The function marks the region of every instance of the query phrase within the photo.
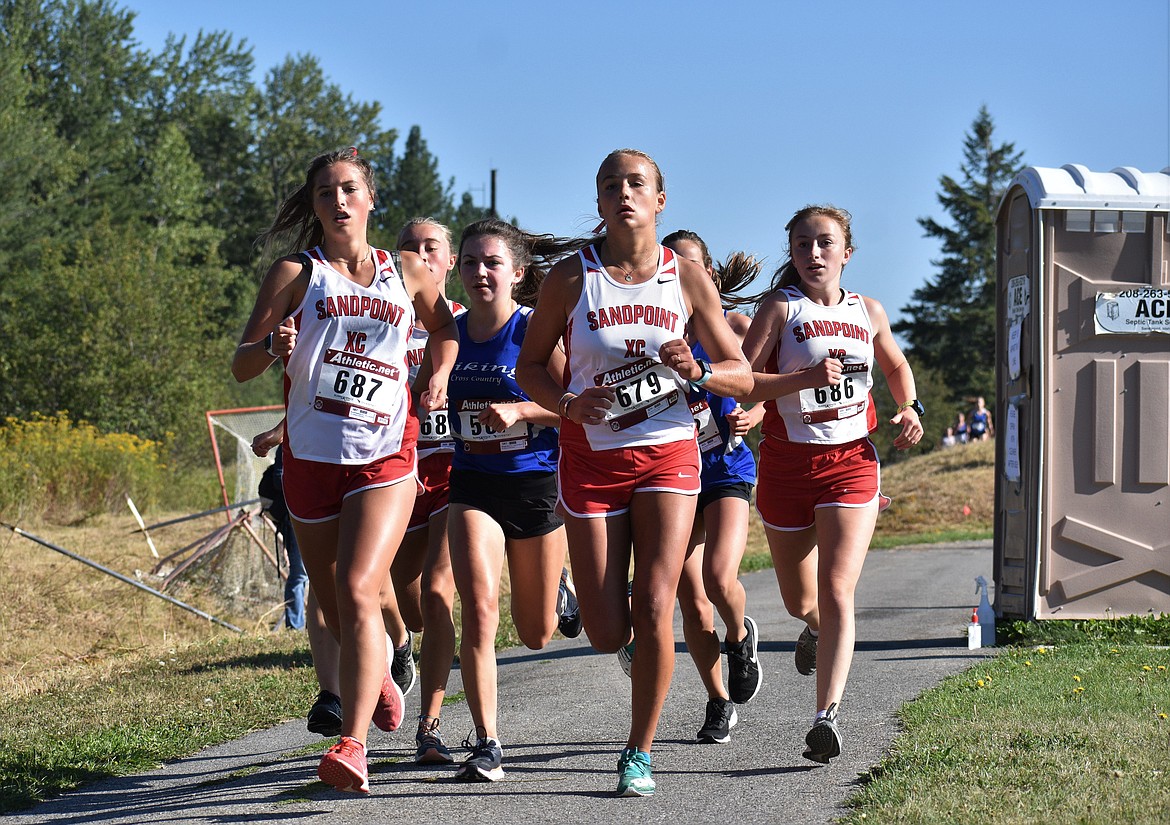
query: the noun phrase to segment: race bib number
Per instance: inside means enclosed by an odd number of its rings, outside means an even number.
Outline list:
[[[529,446],[528,423],[522,420],[502,431],[498,431],[480,421],[479,414],[493,404],[508,403],[497,400],[463,400],[456,403],[456,413],[459,417],[460,431],[458,437],[462,440],[465,451],[476,454],[513,452],[525,450]]]
[[[447,407],[433,410],[420,422],[418,445],[419,449],[433,449],[453,446],[453,440]]]
[[[334,349],[326,349],[314,403],[315,409],[378,426],[388,426],[391,422],[393,413],[401,402],[396,393],[401,371],[397,366],[352,353]]]
[[[598,386],[608,386],[616,393],[616,404],[606,413],[606,420],[613,431],[620,431],[661,413],[679,401],[680,393],[672,371],[657,361],[648,358],[596,376],[594,383]]]
[[[820,423],[844,419],[863,413],[867,405],[868,364],[847,364],[843,365],[843,379],[838,385],[803,389],[799,394],[802,421],[806,424]]]
[[[724,448],[723,437],[718,428],[713,412],[705,400],[701,400],[690,404],[690,411],[695,420],[697,441],[701,452],[706,453]]]

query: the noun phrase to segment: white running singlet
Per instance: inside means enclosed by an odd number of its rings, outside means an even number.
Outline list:
[[[618,397],[602,424],[584,426],[565,420],[562,427],[562,442],[586,440],[589,448],[595,451],[694,440],[695,427],[687,400],[687,382],[659,360],[658,349],[667,341],[682,338],[688,316],[674,251],[660,246],[658,270],[650,280],[640,284],[626,284],[615,281],[607,273],[594,246],[590,245],[579,252],[583,268],[581,296],[569,315],[566,333],[566,373],[568,390],[580,394],[586,387],[603,385],[613,388]]]
[[[286,436],[292,454],[301,459],[343,465],[365,464],[400,451],[414,439],[415,427],[408,422],[413,417],[406,358],[414,316],[413,306],[400,275],[386,250],[374,249],[375,277],[370,287],[361,286],[331,268],[319,247],[305,253],[313,265],[304,299],[293,315],[298,330],[296,344],[286,364],[285,385],[287,415]]]
[[[844,444],[869,436],[868,410],[874,355],[872,324],[861,295],[843,290],[842,300],[831,307],[811,302],[798,287],[792,286],[782,290],[788,301],[787,319],[779,334],[776,347],[766,364],[768,373],[785,374],[813,367],[831,356],[843,362],[843,380],[836,386],[803,389],[766,402],[762,430],[765,438],[808,444]]]

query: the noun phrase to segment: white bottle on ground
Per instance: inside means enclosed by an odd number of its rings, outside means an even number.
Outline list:
[[[968,649],[979,649],[982,645],[982,636],[977,609],[973,609],[972,613],[971,620],[968,626]]]

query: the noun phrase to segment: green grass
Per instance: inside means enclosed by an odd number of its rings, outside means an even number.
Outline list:
[[[862,778],[864,788],[848,802],[854,811],[841,821],[849,823],[1053,823],[1165,823],[1170,806],[1170,674],[1170,650],[1138,644],[1105,644],[1093,641],[1065,645],[1007,648],[992,660],[948,679],[902,709],[900,717],[905,726],[887,757]]]
[[[147,770],[164,761],[300,716],[312,701],[317,688],[304,635],[299,634],[219,638],[166,656],[119,662],[115,672],[65,679],[45,690],[10,703],[0,733],[0,813],[18,810],[89,781]]]

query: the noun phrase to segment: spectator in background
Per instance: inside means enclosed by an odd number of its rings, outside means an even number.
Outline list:
[[[289,564],[285,585],[284,624],[288,629],[301,630],[305,625],[305,600],[308,583],[308,576],[302,561],[291,519],[283,496],[283,464],[282,451],[279,445],[276,449],[274,463],[265,469],[260,481],[258,491],[261,498],[269,502],[265,507],[282,537]]]
[[[975,408],[970,412],[970,441],[985,441],[995,436],[990,411],[985,405],[985,397],[977,397]]]
[[[970,436],[969,428],[964,413],[960,412],[957,415],[957,420],[954,429],[955,438],[957,443],[962,444],[968,443]]]

